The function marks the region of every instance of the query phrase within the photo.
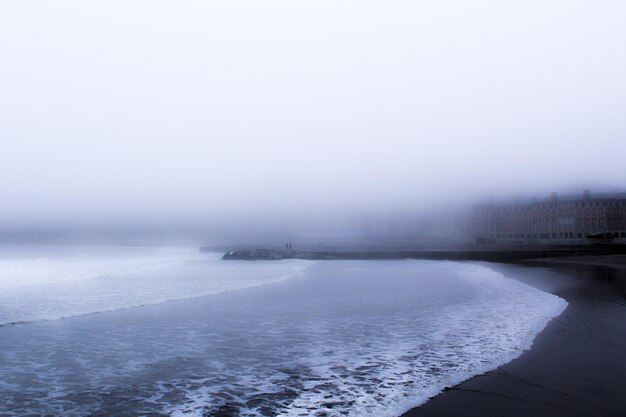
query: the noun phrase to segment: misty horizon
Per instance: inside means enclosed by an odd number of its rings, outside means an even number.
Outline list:
[[[600,7],[584,2],[527,2],[523,4],[398,2],[384,6],[367,2],[290,4],[285,2],[190,3],[176,8],[165,2],[87,4],[67,0],[31,8],[24,3],[3,4],[0,15],[0,47],[4,60],[0,69],[1,151],[0,156],[0,225],[92,224],[190,221],[204,223],[276,219],[314,214],[411,210],[420,212],[496,198],[544,196],[551,192],[623,190],[626,174],[622,166],[626,143],[622,111],[626,106],[626,57],[619,53],[626,31],[620,19],[626,6],[608,1]]]

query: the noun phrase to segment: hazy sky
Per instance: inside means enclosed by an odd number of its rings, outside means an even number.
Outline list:
[[[560,191],[579,187],[626,187],[626,3],[621,1],[273,1],[56,1],[7,1],[0,3],[0,213],[4,216],[66,216],[78,213],[125,213],[198,210],[209,212],[270,210],[315,205],[324,207],[397,205],[411,207],[450,194],[459,195]]]

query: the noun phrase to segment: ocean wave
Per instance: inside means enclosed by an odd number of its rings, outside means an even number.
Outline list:
[[[4,284],[0,296],[0,326],[61,319],[139,307],[233,291],[280,281],[298,276],[312,261],[293,261],[278,263],[269,263],[260,267],[221,262],[218,254],[200,254],[188,251],[155,249],[139,257],[101,257],[84,255],[61,260],[42,258],[4,262],[9,268],[0,270],[0,286]]]
[[[551,318],[559,314],[567,306],[564,300],[503,276],[487,267],[463,263],[434,261],[346,261],[307,263],[303,261],[256,262],[216,262],[226,281],[255,283],[257,287],[244,291],[219,292],[210,297],[143,307],[131,313],[100,314],[97,319],[81,318],[53,325],[41,324],[4,328],[0,346],[4,358],[0,365],[0,403],[5,403],[8,415],[38,414],[73,415],[163,414],[177,416],[221,415],[226,416],[300,416],[304,415],[392,417],[422,403],[445,388],[472,376],[488,371],[519,356]],[[175,269],[185,285],[193,287],[193,270],[205,270],[211,262],[191,262]],[[25,389],[32,400],[23,400]],[[198,273],[197,277],[217,276]]]

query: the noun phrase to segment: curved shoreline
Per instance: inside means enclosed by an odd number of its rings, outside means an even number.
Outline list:
[[[558,248],[552,251],[546,248],[522,249],[414,251],[350,252],[293,252],[248,250],[228,253],[223,259],[248,260],[273,260],[295,258],[325,260],[350,259],[420,259],[488,262],[491,268],[501,271],[506,270],[505,275],[565,299],[569,305],[560,316],[553,318],[535,338],[531,349],[524,352],[516,359],[489,372],[471,378],[438,394],[419,406],[404,413],[400,417],[519,416],[626,416],[626,380],[626,361],[622,361],[626,346],[626,257],[623,246],[588,248]]]
[[[578,416],[582,415],[605,416],[626,416],[626,401],[622,394],[626,389],[623,377],[626,373],[626,364],[623,360],[623,353],[626,349],[626,335],[623,330],[626,323],[626,269],[603,265],[603,259],[584,259],[579,264],[575,258],[552,261],[520,264],[489,264],[493,268],[504,272],[507,277],[513,278],[563,298],[568,302],[568,306],[562,314],[552,319],[536,337],[532,347],[518,358],[487,373],[473,377],[439,394],[420,406],[405,413],[401,417],[478,416]]]

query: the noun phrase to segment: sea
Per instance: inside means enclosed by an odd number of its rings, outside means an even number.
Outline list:
[[[536,335],[567,306],[565,300],[505,276],[487,264],[427,260],[365,261],[222,261],[220,253],[199,253],[196,247],[30,246],[4,246],[0,252],[0,416],[360,416],[393,417],[421,404],[445,388],[509,362],[530,348]]]

